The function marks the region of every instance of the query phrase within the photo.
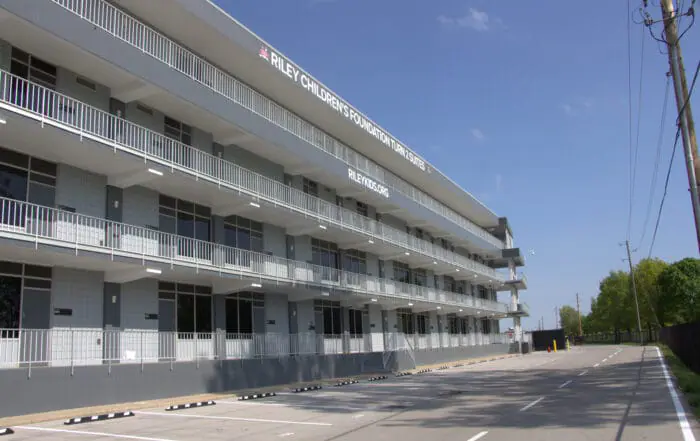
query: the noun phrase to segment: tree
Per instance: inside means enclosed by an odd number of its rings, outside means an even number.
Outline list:
[[[662,292],[659,285],[659,278],[662,273],[669,265],[661,259],[643,259],[635,266],[634,271],[639,303],[641,326],[648,329],[655,328],[665,325],[666,321],[665,317],[659,315],[659,304],[662,300]]]
[[[659,315],[664,317],[667,324],[685,323],[700,320],[700,259],[686,258],[667,267],[659,276],[659,287],[662,293],[658,302]]]
[[[566,335],[579,335],[579,327],[578,312],[571,306],[566,305],[561,307],[559,311],[561,325]]]

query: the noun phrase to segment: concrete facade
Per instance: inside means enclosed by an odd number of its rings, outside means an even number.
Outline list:
[[[499,321],[518,309],[518,288],[505,284],[517,277],[512,266],[506,274],[493,263],[512,242],[512,236],[494,236],[491,223],[478,225],[436,199],[443,189],[429,191],[344,144],[332,130],[313,125],[262,95],[246,95],[248,88],[223,71],[219,79],[231,89],[207,82],[138,48],[129,39],[117,38],[57,1],[0,0],[4,23],[0,33],[0,116],[8,120],[0,128],[0,170],[6,178],[0,198],[0,278],[8,288],[0,294],[9,318],[0,337],[0,384],[11,384],[26,401],[14,411],[0,407],[0,415],[55,409],[60,401],[38,397],[66,393],[65,406],[99,404],[259,386],[405,368],[407,363],[428,364],[510,351],[513,336],[500,333]],[[372,184],[389,186],[385,196],[348,177],[349,169],[363,174]],[[499,301],[499,291],[511,295],[510,305]],[[98,398],[83,397],[85,391],[101,391]],[[115,7],[100,0],[88,0],[109,9]],[[71,381],[58,384],[68,371]]]

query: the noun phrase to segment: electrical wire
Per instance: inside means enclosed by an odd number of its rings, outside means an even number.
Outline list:
[[[631,229],[632,215],[636,186],[636,181],[639,147],[642,111],[643,86],[644,72],[645,38],[645,31],[642,27],[641,38],[641,48],[639,82],[638,98],[637,103],[637,117],[636,138],[634,146],[634,151],[631,172],[631,179],[630,210],[628,222],[628,241],[629,239],[629,232]]]
[[[663,137],[665,130],[665,124],[667,116],[668,104],[670,93],[671,77],[667,76],[664,99],[663,104],[660,124],[658,140],[657,139],[656,154],[650,188],[650,192],[644,222],[643,221],[642,235],[639,244],[642,245],[646,236],[647,230],[651,215],[654,198],[658,177],[663,141]]]
[[[700,73],[700,62],[698,62],[688,95],[688,100],[685,101],[679,112],[677,120],[678,129],[677,129],[672,153],[664,187],[664,191],[657,216],[656,223],[649,251],[648,257],[651,257],[654,245],[665,200],[667,193],[668,185],[672,168],[673,161],[680,136],[681,126],[680,121],[691,98],[695,87],[698,76]]]
[[[630,238],[632,217],[633,205],[633,195],[634,197],[633,184],[633,115],[632,92],[632,73],[631,50],[631,0],[627,0],[627,19],[626,23],[627,37],[627,51],[628,97],[628,124],[629,158],[629,170],[630,174],[629,181],[629,204],[628,209],[627,232],[626,237],[628,241]]]

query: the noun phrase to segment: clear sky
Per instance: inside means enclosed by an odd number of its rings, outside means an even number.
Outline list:
[[[528,290],[520,297],[531,306],[532,316],[524,321],[525,329],[536,327],[541,316],[548,328],[554,325],[554,306],[575,303],[575,292],[581,293],[583,312],[590,310],[590,298],[597,294],[599,281],[612,269],[624,268],[624,249],[618,244],[626,239],[629,205],[630,159],[628,115],[627,1],[611,0],[596,5],[562,1],[554,8],[534,8],[526,2],[474,0],[216,0],[217,4],[491,207],[499,215],[508,217],[518,246],[536,253],[527,257]],[[676,104],[671,90],[650,220],[643,234],[656,158],[669,59],[653,39],[632,22],[632,56],[633,140],[636,145],[638,108],[641,116],[631,238],[635,261],[647,256],[675,134]],[[698,256],[682,148],[678,146],[653,255],[669,260]],[[700,22],[685,35],[682,44],[690,82],[700,55]],[[693,97],[696,115],[700,115],[700,90]],[[650,1],[650,11],[659,19],[658,1]],[[639,104],[640,76],[642,80],[642,98]],[[642,37],[645,41],[642,71]],[[632,0],[633,10],[641,2]]]

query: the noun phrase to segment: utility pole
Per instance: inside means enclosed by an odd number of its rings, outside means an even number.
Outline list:
[[[635,302],[638,327],[639,334],[640,338],[640,345],[643,345],[643,338],[641,324],[636,284],[633,265],[631,255],[629,240],[626,240],[625,242],[629,266],[630,268],[630,273],[632,288],[633,293]]]
[[[688,177],[698,245],[700,252],[700,201],[697,178],[700,174],[700,160],[698,156],[697,142],[689,99],[689,95],[678,34],[678,30],[676,18],[677,14],[674,9],[673,0],[661,0],[661,6],[671,73],[674,84],[674,89],[677,107],[679,114],[679,126],[684,149],[686,166]]]
[[[579,336],[581,336],[583,335],[582,330],[582,322],[580,310],[579,298],[579,294],[577,292],[576,295],[576,300],[578,316],[579,326]]]

